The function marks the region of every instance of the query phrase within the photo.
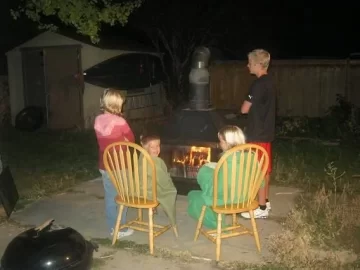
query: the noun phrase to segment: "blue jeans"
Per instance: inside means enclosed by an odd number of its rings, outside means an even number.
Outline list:
[[[111,233],[115,226],[118,213],[118,207],[116,203],[115,202],[115,197],[117,194],[117,192],[106,171],[102,170],[99,170],[102,176],[104,190],[106,219],[109,230],[110,234]],[[124,207],[124,208],[121,219],[121,225],[125,224],[126,223],[127,207]],[[127,231],[127,229],[123,229],[120,231]]]

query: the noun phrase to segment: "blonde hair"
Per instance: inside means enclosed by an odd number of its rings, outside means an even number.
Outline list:
[[[248,58],[256,63],[261,65],[262,68],[267,69],[269,66],[271,57],[269,52],[263,49],[256,49],[248,53]]]
[[[245,136],[243,132],[239,127],[232,125],[229,125],[225,126],[219,130],[218,135],[220,137],[228,144],[229,148],[231,148],[238,145],[245,144],[246,140],[245,141]]]
[[[120,90],[118,90],[109,88],[104,90],[102,97],[100,99],[100,108],[103,112],[105,111],[109,113],[117,115],[121,115],[122,113],[122,107],[125,101],[125,97],[121,94]]]

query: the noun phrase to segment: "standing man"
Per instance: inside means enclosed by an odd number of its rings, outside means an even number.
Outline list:
[[[269,156],[269,167],[266,176],[265,193],[266,205],[260,205],[259,208],[254,211],[255,218],[267,218],[271,209],[271,206],[269,200],[269,190],[270,176],[272,169],[272,142],[275,136],[276,95],[275,88],[271,78],[268,74],[268,69],[270,62],[270,53],[262,49],[258,49],[251,51],[248,55],[248,67],[250,74],[254,75],[257,77],[251,86],[248,94],[241,108],[241,113],[248,114],[248,124],[245,131],[248,144],[249,142],[263,147],[267,152]],[[243,218],[250,218],[249,213],[242,213]]]

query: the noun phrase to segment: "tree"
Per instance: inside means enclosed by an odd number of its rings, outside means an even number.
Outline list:
[[[162,66],[166,77],[168,93],[173,101],[178,104],[187,99],[187,87],[191,56],[197,46],[211,46],[216,45],[216,41],[227,31],[221,27],[221,20],[229,9],[230,1],[207,0],[185,4],[182,0],[152,0],[150,1],[145,1],[141,8],[135,12],[130,16],[129,25],[142,30],[147,34],[156,49],[160,52],[164,52],[164,56],[162,59]]]
[[[142,0],[123,1],[119,0],[22,0],[20,5],[17,9],[11,10],[12,16],[16,19],[23,15],[24,15],[32,21],[38,23],[40,28],[55,29],[58,25],[53,21],[69,26],[73,26],[79,34],[89,36],[94,43],[99,42],[99,34],[102,24],[107,24],[111,25],[120,24],[124,26],[128,21],[128,18],[132,12],[141,6]]]

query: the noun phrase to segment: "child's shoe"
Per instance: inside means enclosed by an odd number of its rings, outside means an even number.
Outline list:
[[[131,236],[134,232],[134,230],[130,228],[126,228],[128,229],[123,231],[118,232],[117,239],[120,239],[124,237]],[[112,229],[111,235],[112,237],[114,233]]]
[[[254,218],[268,218],[269,214],[269,211],[267,209],[263,210],[262,210],[259,208],[258,208],[253,211],[254,213]],[[250,218],[250,213],[248,212],[243,212],[245,213],[241,213],[241,215],[243,218],[250,219],[251,217]]]

